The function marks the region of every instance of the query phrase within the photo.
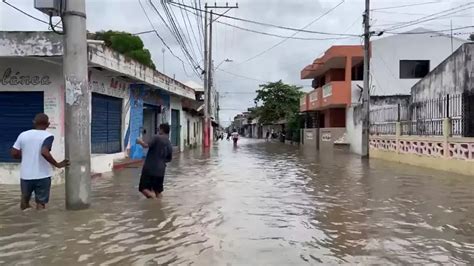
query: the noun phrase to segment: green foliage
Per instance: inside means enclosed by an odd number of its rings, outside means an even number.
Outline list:
[[[281,81],[275,82],[271,82],[258,86],[261,88],[256,91],[258,96],[254,99],[256,103],[261,103],[262,105],[254,110],[253,114],[259,116],[260,123],[267,124],[283,119],[290,121],[293,117],[298,115],[299,111],[299,103],[303,93],[299,90],[302,88],[292,85],[286,84]]]
[[[90,36],[88,37],[96,40],[103,40],[107,46],[118,52],[123,54],[151,68],[156,69],[156,67],[151,59],[151,55],[149,50],[144,48],[144,45],[140,37],[131,34],[126,32],[110,31],[110,30],[105,32],[103,31],[88,35]]]

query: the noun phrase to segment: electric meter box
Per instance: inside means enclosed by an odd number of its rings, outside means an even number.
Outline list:
[[[35,0],[34,3],[35,8],[48,15],[57,16],[59,16],[60,11],[61,3],[62,0]]]

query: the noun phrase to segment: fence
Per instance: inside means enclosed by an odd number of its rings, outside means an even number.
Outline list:
[[[465,118],[465,110],[470,101],[465,100],[472,96],[465,94],[459,94],[457,95],[447,95],[434,99],[417,102],[413,102],[407,105],[395,105],[382,107],[371,110],[370,115],[370,133],[374,135],[396,135],[396,124],[400,123],[401,135],[443,136],[443,120],[450,117],[451,133],[454,136],[464,136],[472,130],[466,127]]]

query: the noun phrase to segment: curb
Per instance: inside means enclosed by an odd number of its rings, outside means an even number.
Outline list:
[[[145,160],[141,159],[138,159],[140,160],[130,160],[130,161],[114,163],[113,170],[121,170],[129,166],[130,166],[142,163]]]

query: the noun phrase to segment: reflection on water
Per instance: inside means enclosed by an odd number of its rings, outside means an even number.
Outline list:
[[[18,210],[19,189],[15,186],[0,186],[0,264],[40,265],[133,264],[264,265],[285,265],[327,263],[474,263],[474,178],[377,161],[366,162],[349,155],[328,153],[318,156],[314,152],[276,143],[266,143],[244,140],[237,149],[224,140],[209,154],[194,152],[182,154],[170,165],[164,198],[160,201],[144,200],[137,192],[139,168],[129,168],[113,176],[94,180],[94,202],[91,209],[79,212],[66,212],[63,206],[65,189],[56,186],[52,192],[52,201],[48,210],[43,212]]]

